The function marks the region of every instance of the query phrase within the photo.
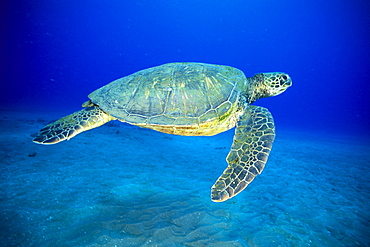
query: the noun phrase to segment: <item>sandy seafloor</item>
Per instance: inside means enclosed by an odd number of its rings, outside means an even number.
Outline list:
[[[1,148],[0,153],[0,201],[0,246],[194,246],[370,246],[370,144],[367,140],[335,135],[329,135],[279,130],[269,161],[264,171],[249,187],[236,197],[223,203],[215,203],[210,200],[210,188],[226,166],[225,159],[232,141],[233,130],[213,137],[185,137],[169,135],[120,123],[116,121],[96,129],[83,133],[68,141],[48,146],[33,144],[31,135],[50,121],[61,117],[65,113],[29,113],[2,111],[0,117]]]

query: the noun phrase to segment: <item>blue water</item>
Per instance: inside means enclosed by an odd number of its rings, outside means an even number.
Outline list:
[[[0,2],[0,134],[0,246],[369,246],[370,218],[370,130],[370,59],[370,1],[304,1],[282,0],[166,1],[162,0],[124,1],[15,1]],[[49,122],[80,109],[90,92],[116,79],[145,68],[179,60],[229,65],[243,70],[248,77],[260,72],[284,71],[293,78],[293,86],[277,97],[259,100],[254,104],[267,107],[274,116],[278,135],[266,168],[245,191],[225,203],[213,203],[210,199],[210,188],[226,166],[225,158],[229,150],[234,130],[212,137],[184,137],[167,135],[119,123],[112,123],[80,135],[67,142],[51,146],[43,146],[32,143],[32,135]]]

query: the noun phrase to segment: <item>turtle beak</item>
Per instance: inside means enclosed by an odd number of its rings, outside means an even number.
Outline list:
[[[285,88],[287,88],[291,86],[292,86],[292,82],[291,78],[288,74],[284,74],[281,76],[283,80],[280,81],[280,85]]]

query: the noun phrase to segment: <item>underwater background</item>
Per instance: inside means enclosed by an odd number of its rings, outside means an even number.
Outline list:
[[[53,1],[37,0],[29,1],[15,0],[0,2],[0,211],[0,246],[370,246],[370,99],[370,1],[362,0],[349,1],[237,0],[149,0]],[[247,189],[234,198],[220,204],[210,201],[210,188],[226,166],[225,158],[231,145],[234,129],[212,137],[185,137],[168,135],[124,124],[116,121],[79,135],[69,141],[50,146],[35,145],[31,137],[46,124],[80,109],[90,92],[114,80],[140,70],[169,62],[201,62],[233,66],[243,71],[248,77],[260,72],[286,71],[292,78],[293,86],[277,97],[262,99],[253,104],[268,107],[274,117],[278,135],[266,167]]]

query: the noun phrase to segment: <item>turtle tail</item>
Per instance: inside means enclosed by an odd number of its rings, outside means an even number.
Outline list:
[[[115,119],[110,115],[101,110],[100,108],[94,105],[90,107],[85,108],[70,115],[64,117],[42,128],[33,140],[33,142],[46,145],[58,143],[62,141],[67,140],[82,132],[98,127],[110,121]]]

